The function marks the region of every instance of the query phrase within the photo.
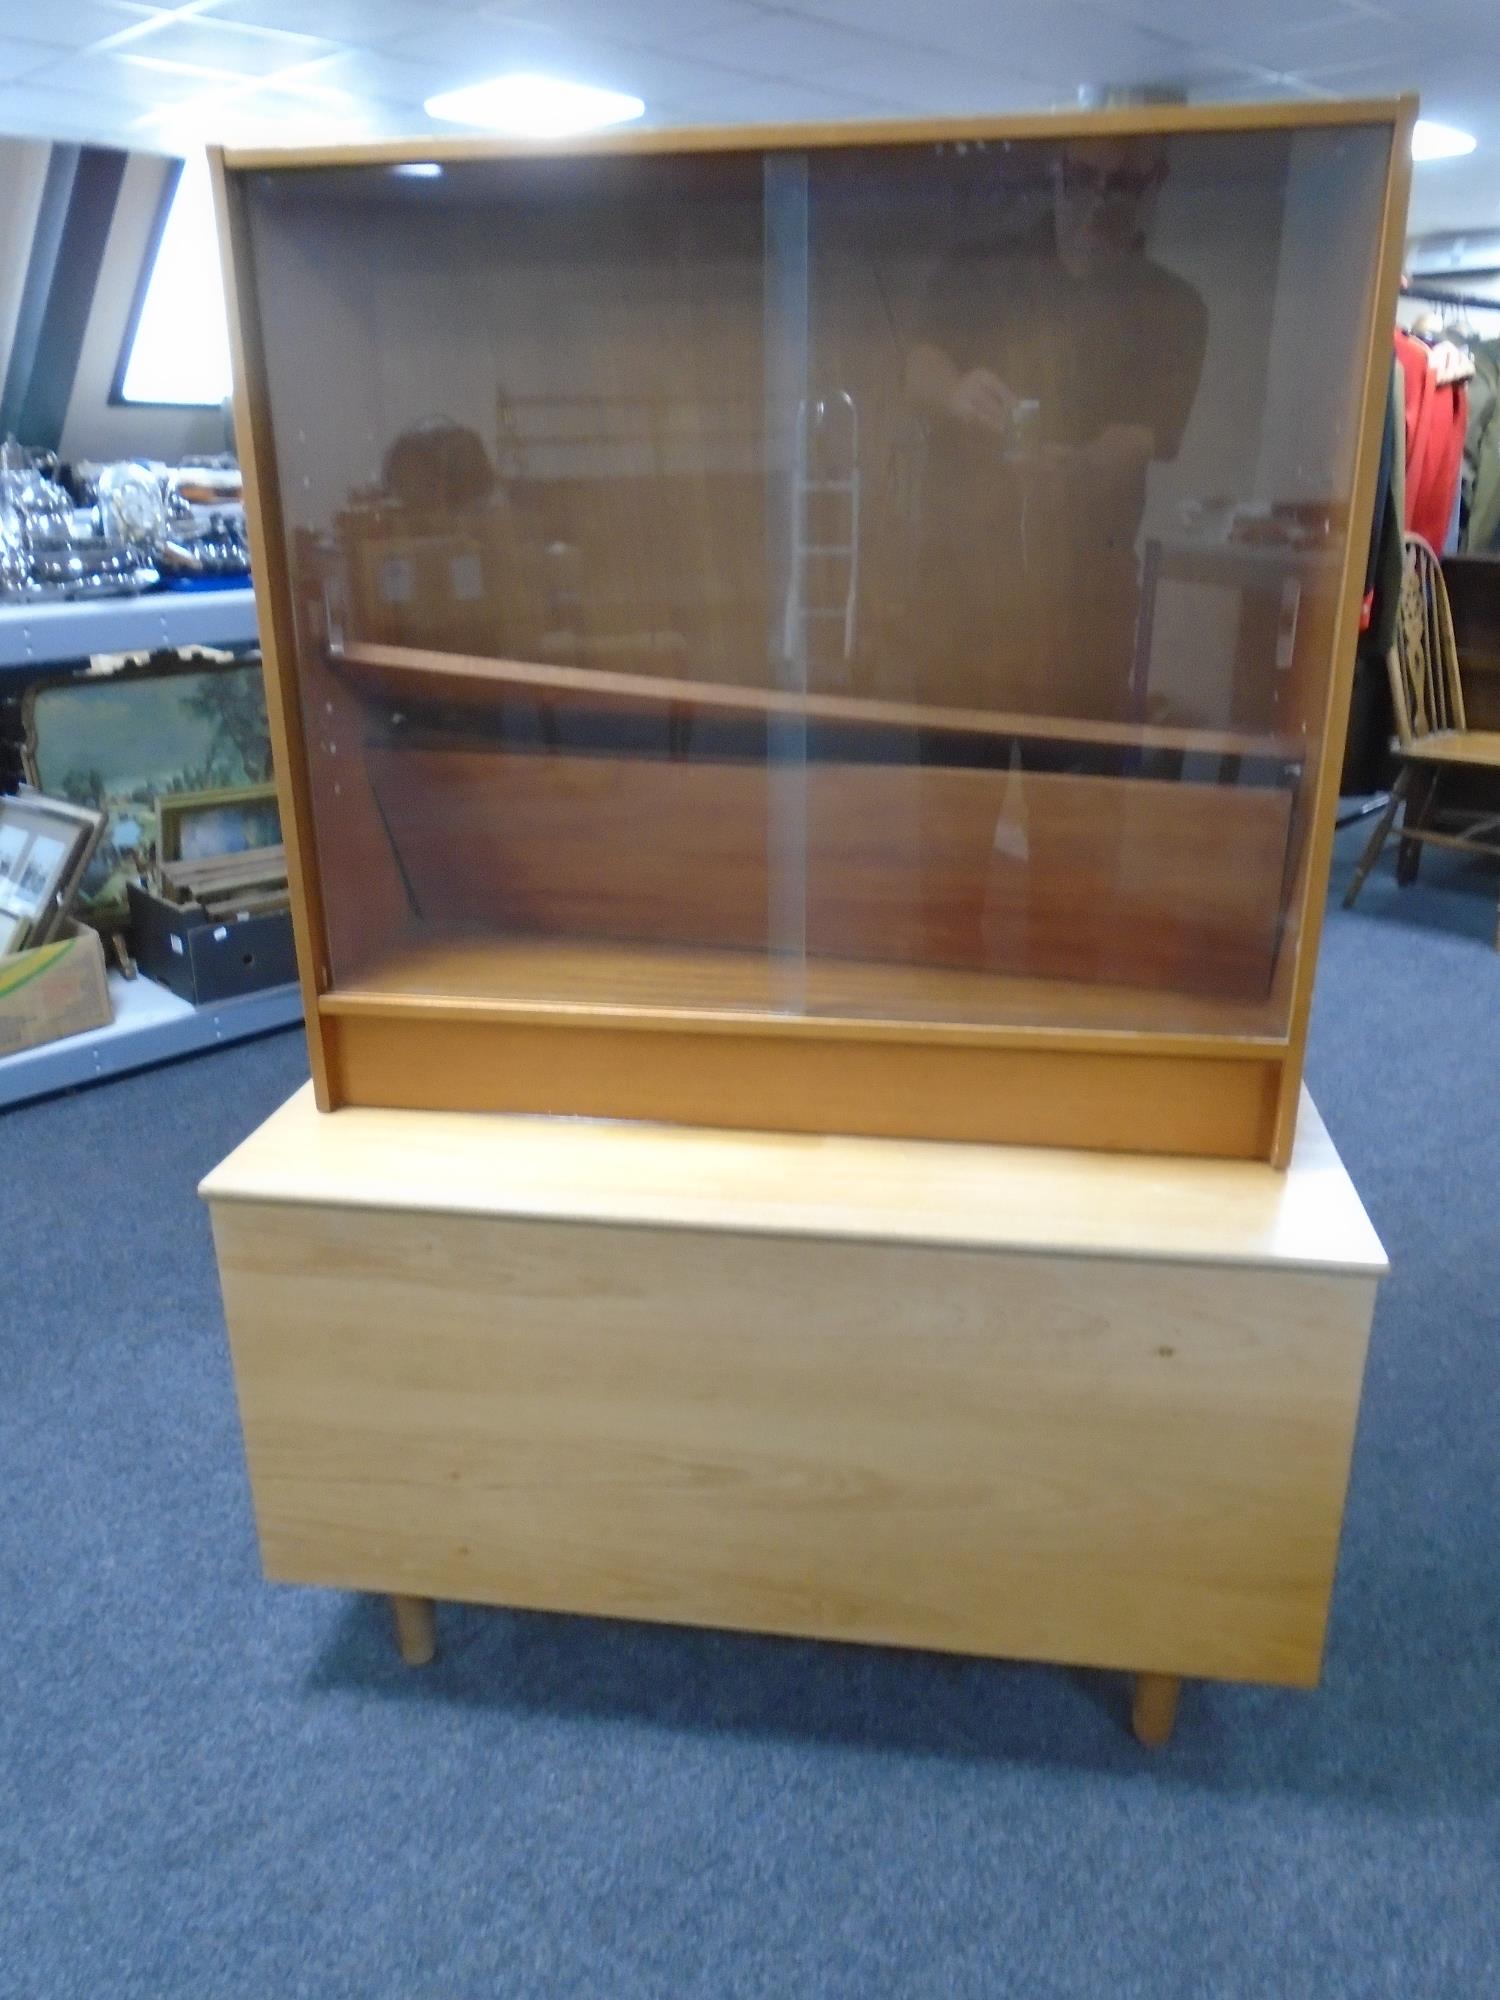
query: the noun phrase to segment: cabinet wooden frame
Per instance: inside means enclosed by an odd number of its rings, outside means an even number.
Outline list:
[[[1388,375],[1388,338],[1400,272],[1416,100],[1306,104],[1153,106],[998,119],[610,133],[564,147],[429,137],[379,146],[210,151],[230,309],[236,416],[313,1077],[321,1109],[352,1103],[673,1117],[678,1120],[894,1134],[1188,1152],[1287,1163],[1292,1145],[1334,823],[1364,569],[1364,527],[1372,513]],[[1176,1035],[1133,1027],[968,1025],[900,1018],[761,1017],[720,1008],[514,1003],[463,993],[401,994],[333,975],[323,886],[320,882],[273,431],[246,204],[248,178],[285,170],[533,158],[560,151],[618,156],[1019,140],[1060,140],[1311,129],[1334,126],[1378,127],[1390,137],[1360,377],[1350,522],[1338,583],[1317,760],[1290,845],[1288,890],[1294,934],[1278,955],[1274,990],[1285,1032]],[[611,1071],[629,1049],[626,1074]]]

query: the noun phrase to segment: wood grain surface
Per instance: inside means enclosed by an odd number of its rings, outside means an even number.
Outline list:
[[[1024,1026],[1034,1046],[1061,1043],[1119,1048],[1121,1035],[1150,1034],[1158,1054],[1267,1055],[1279,1048],[1277,1010],[1271,997],[1247,1000],[1093,981],[1038,979],[937,967],[829,960],[792,965],[765,950],[737,952],[515,936],[410,924],[389,950],[352,966],[345,985],[320,998],[327,1013],[479,1014],[538,1023],[587,1011],[623,1024],[690,1014],[703,1032],[752,1019],[796,1033],[799,1020],[780,1011],[797,1004],[820,1035],[858,1035],[908,1031],[973,1040],[986,1029]]]
[[[792,943],[812,961],[836,959],[1215,994],[1254,1002],[1267,997],[1279,936],[1292,794],[1283,790],[1051,772],[817,762],[780,773],[754,761],[397,748],[368,754],[381,806],[421,917],[439,926],[467,924],[510,937],[785,952]],[[791,937],[778,931],[777,813],[794,810],[805,820],[805,883]]]
[[[1285,1174],[1258,1163],[1210,1162],[1122,1154],[691,1129],[620,1122],[353,1108],[321,1115],[304,1087],[205,1178],[201,1191],[210,1202],[303,1205],[676,1228],[1161,1261],[1378,1276],[1387,1268],[1384,1253],[1312,1099],[1304,1095],[1294,1156]]]
[[[320,1023],[339,1104],[656,1120],[685,1125],[1072,1147],[1238,1159],[1268,1158],[1283,1055],[1272,1047],[1246,1054],[1231,1043],[1203,1056],[1157,1053],[1145,1035],[1106,1051],[1062,1046],[1064,1039],[996,1028],[966,1041],[959,1030],[855,1035],[846,1022],[822,1023],[772,1015],[765,1023],[672,1022],[557,1012],[546,1023],[507,1020],[496,1010],[394,1005],[357,1013],[320,1007]]]
[[[1339,776],[1344,758],[1367,554],[1363,528],[1373,515],[1390,373],[1389,339],[1401,278],[1412,169],[1411,147],[1418,106],[1415,97],[1405,96],[1394,107],[1394,130],[1381,208],[1379,242],[1367,292],[1369,307],[1361,366],[1350,376],[1348,426],[1355,445],[1350,519],[1359,531],[1346,536],[1321,706],[1312,693],[1317,677],[1304,669],[1299,677],[1319,759],[1310,783],[1309,809],[1301,818],[1289,903],[1298,920],[1288,956],[1291,1059],[1283,1070],[1271,1160],[1284,1166],[1293,1143],[1338,805]]]
[[[400,706],[432,702],[493,712],[508,698],[532,695],[560,708],[613,709],[628,713],[672,707],[714,714],[785,717],[879,728],[913,729],[1108,748],[1166,750],[1226,757],[1286,758],[1296,756],[1296,743],[1262,732],[1143,722],[1111,721],[857,695],[799,693],[766,687],[728,685],[694,678],[685,670],[684,647],[663,647],[654,672],[504,659],[373,642],[347,641],[329,653],[333,668],[368,694]]]
[[[1374,1286],[1373,1278],[741,1234],[216,1199],[214,1220],[262,1557],[269,1577],[350,1588],[1145,1670],[1311,1684],[1318,1674]]]
[[[1381,98],[1303,102],[1151,104],[944,119],[854,120],[802,125],[720,126],[610,131],[564,142],[422,135],[407,140],[323,146],[230,149],[224,156],[229,169],[236,172],[488,159],[533,158],[557,153],[614,155],[812,148],[826,146],[966,143],[971,141],[1150,136],[1166,133],[1297,129],[1320,126],[1387,125],[1416,100]]]

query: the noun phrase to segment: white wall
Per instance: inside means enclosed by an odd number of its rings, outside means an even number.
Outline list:
[[[0,139],[0,268],[0,380],[8,364],[43,189],[50,146],[42,140]]]

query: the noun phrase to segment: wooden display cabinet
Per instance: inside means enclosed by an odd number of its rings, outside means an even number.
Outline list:
[[[215,156],[254,556],[318,1104],[605,1114],[712,1125],[1069,1145],[1286,1161],[1292,1144],[1378,451],[1413,104],[1151,109],[950,124],[612,135],[569,150],[427,139],[418,146]],[[1178,585],[1141,589],[1142,551],[1167,544]],[[1246,562],[1269,616],[1240,616]]]

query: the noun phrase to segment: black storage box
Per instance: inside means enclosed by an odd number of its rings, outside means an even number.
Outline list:
[[[290,912],[285,910],[227,920],[211,918],[197,905],[174,905],[133,883],[128,886],[131,948],[140,970],[193,1004],[218,1002],[294,981],[297,975]]]

